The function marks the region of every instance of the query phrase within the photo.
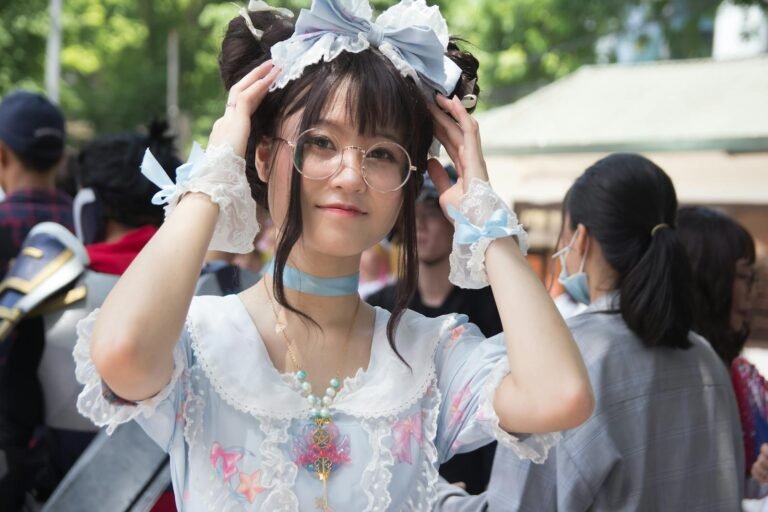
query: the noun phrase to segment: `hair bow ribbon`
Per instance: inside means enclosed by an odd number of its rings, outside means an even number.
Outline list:
[[[152,204],[159,205],[166,203],[176,190],[177,185],[188,180],[194,173],[196,166],[204,160],[205,154],[204,150],[195,142],[193,145],[188,161],[180,166],[176,170],[176,184],[172,181],[149,149],[146,150],[141,164],[141,173],[160,189],[151,200]]]
[[[306,67],[321,61],[331,61],[343,51],[358,53],[372,46],[378,48],[404,76],[409,76],[419,84],[423,83],[447,96],[453,90],[461,74],[460,68],[444,55],[449,39],[447,26],[437,7],[428,7],[424,0],[404,0],[384,11],[376,20],[372,21],[372,9],[366,0],[314,0],[309,10],[302,10],[297,20],[293,37],[276,44],[271,49],[273,63],[282,70],[272,87],[277,90],[300,76]]]
[[[519,230],[508,226],[509,219],[507,210],[502,209],[496,210],[488,219],[482,228],[473,224],[457,209],[448,204],[447,210],[448,216],[455,221],[455,231],[454,238],[456,242],[462,245],[469,245],[478,241],[482,238],[495,239],[509,236],[517,234]]]

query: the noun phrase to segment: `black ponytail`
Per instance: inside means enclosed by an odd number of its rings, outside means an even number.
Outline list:
[[[573,228],[582,223],[600,246],[607,261],[617,273],[615,288],[620,292],[620,312],[625,322],[649,347],[664,346],[674,348],[689,348],[688,332],[691,328],[693,315],[690,296],[691,273],[687,257],[676,230],[677,200],[673,184],[664,171],[648,159],[636,154],[613,154],[595,163],[578,178],[567,194],[566,207]]]

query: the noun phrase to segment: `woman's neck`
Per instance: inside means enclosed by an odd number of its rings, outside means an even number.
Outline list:
[[[355,306],[359,299],[356,285],[347,293],[338,293],[334,295],[305,293],[293,287],[284,277],[284,292],[289,304],[315,320],[323,329],[336,327],[340,325],[348,325],[350,312]],[[314,255],[310,257],[303,253],[298,253],[294,250],[285,265],[300,273],[307,274],[311,277],[318,278],[321,283],[323,279],[333,279],[351,276],[359,272],[360,255],[349,257],[330,257],[323,255]],[[271,294],[274,290],[274,273],[266,273],[264,278]]]

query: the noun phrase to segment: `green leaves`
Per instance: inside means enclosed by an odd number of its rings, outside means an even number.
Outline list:
[[[186,0],[66,0],[63,4],[63,29],[61,101],[68,118],[90,128],[76,131],[82,136],[109,131],[134,129],[157,117],[166,117],[167,42],[170,31],[179,33],[181,131],[186,145],[194,138],[204,143],[213,121],[223,111],[224,91],[219,79],[217,57],[227,22],[237,15],[237,8],[228,1]],[[509,102],[584,65],[595,62],[595,43],[603,36],[620,32],[625,26],[630,6],[643,6],[649,20],[660,24],[673,58],[704,56],[711,53],[711,40],[701,31],[712,19],[719,0],[581,0],[427,0],[440,7],[453,33],[470,41],[466,47],[480,60],[481,109]],[[46,38],[50,29],[48,0],[0,2],[0,96],[17,87],[42,89]],[[271,4],[296,9],[309,6],[310,0],[268,0]],[[394,0],[372,0],[374,10],[379,12],[394,4]],[[740,3],[766,6],[766,0],[736,0]]]

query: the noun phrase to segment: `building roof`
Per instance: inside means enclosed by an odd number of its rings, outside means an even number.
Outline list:
[[[746,59],[718,61],[710,59],[669,61],[632,64],[585,66],[567,77],[548,85],[512,104],[478,114],[485,154],[506,155],[628,151],[689,151],[712,150],[735,152],[768,151],[768,55]]]

